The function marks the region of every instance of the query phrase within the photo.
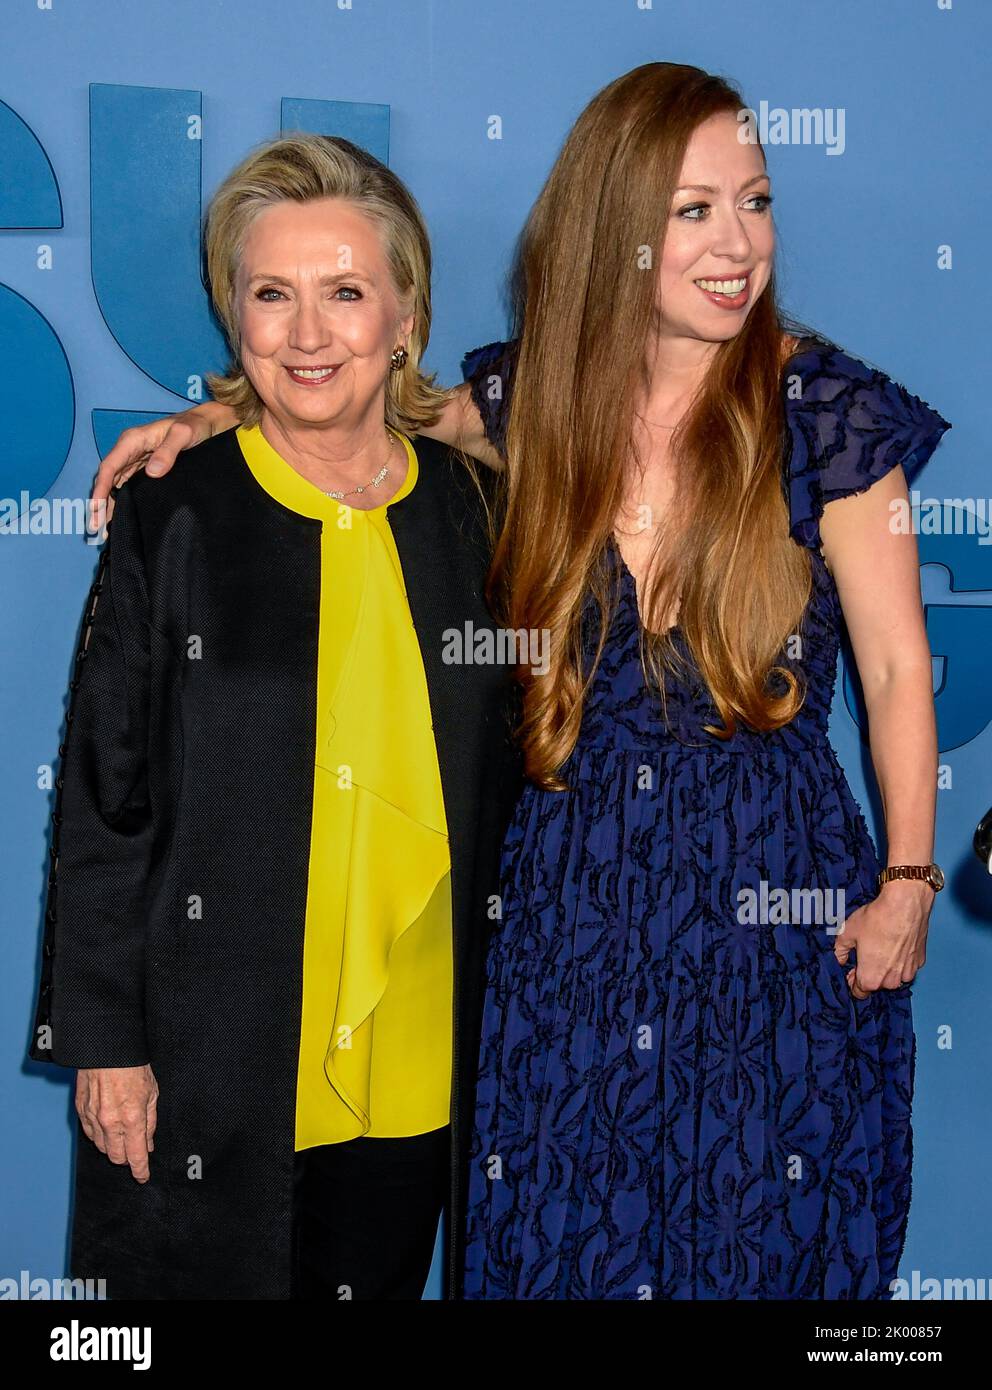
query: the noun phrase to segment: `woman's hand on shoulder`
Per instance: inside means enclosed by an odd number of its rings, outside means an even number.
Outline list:
[[[99,529],[101,520],[109,522],[113,514],[114,501],[110,493],[143,466],[151,476],[162,476],[171,469],[179,452],[194,446],[238,423],[236,413],[228,406],[211,400],[180,413],[124,430],[99,466],[90,500],[90,521],[93,532]]]
[[[135,1179],[142,1184],[150,1179],[149,1154],[154,1148],[153,1138],[156,1126],[159,1088],[149,1063],[135,1067],[83,1068],[77,1072],[75,1107],[85,1134],[115,1164],[128,1164]]]

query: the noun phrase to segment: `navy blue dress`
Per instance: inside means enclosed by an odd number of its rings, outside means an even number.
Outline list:
[[[891,379],[820,339],[805,339],[783,375],[788,428],[783,477],[794,539],[812,551],[813,593],[801,627],[802,651],[783,659],[805,675],[809,693],[797,719],[773,734],[739,731],[728,745],[701,731],[717,714],[699,677],[667,682],[668,723],[641,675],[636,585],[614,546],[619,601],[574,751],[562,773],[572,790],[556,794],[527,783],[504,843],[501,913],[489,948],[475,1128],[468,1195],[465,1297],[472,1299],[886,1299],[901,1256],[910,1201],[915,1044],[910,984],[854,1001],[834,952],[838,889],[847,915],[877,895],[878,854],[827,735],[843,616],[835,586],[819,552],[819,518],[827,501],[864,490],[898,463],[911,478],[931,454],[949,423]],[[494,344],[468,355],[464,365],[493,443],[501,446],[515,345]]]

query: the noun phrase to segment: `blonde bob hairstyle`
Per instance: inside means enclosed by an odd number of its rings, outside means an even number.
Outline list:
[[[207,374],[206,380],[214,399],[233,408],[243,426],[258,424],[264,404],[242,368],[237,279],[247,232],[257,216],[267,208],[285,201],[304,203],[325,198],[345,199],[378,226],[395,290],[404,313],[413,311],[414,322],[407,347],[408,357],[403,367],[389,371],[386,382],[385,421],[389,426],[412,435],[436,421],[451,395],[420,371],[419,364],[428,342],[431,322],[431,249],[426,225],[415,199],[399,178],[372,155],[345,139],[302,132],[291,132],[257,146],[225,179],[211,199],[205,218],[206,267],[213,303],[231,346],[232,362],[225,374]]]

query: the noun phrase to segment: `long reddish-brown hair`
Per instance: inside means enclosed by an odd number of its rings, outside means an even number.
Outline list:
[[[743,97],[729,82],[694,67],[652,62],[623,75],[598,94],[577,119],[537,201],[522,238],[517,269],[519,353],[508,421],[503,523],[488,580],[489,601],[510,627],[550,634],[550,661],[545,675],[519,668],[523,691],[520,737],[528,776],[548,789],[565,789],[558,772],[576,744],[588,682],[598,662],[616,596],[606,556],[630,475],[635,405],[656,294],[656,276],[639,268],[638,251],[661,247],[687,145],[696,126],[715,114],[743,110]],[[697,397],[672,437],[678,524],[670,546],[659,533],[644,600],[645,630],[678,602],[678,625],[723,721],[705,732],[728,740],[741,722],[759,731],[777,728],[795,717],[804,696],[798,680],[776,661],[808,602],[811,576],[808,552],[790,539],[781,476],[784,421],[781,393],[784,333],[772,276],[737,336],[718,347]],[[642,659],[648,680],[663,699],[665,670],[680,666],[671,636],[642,631]],[[599,606],[598,647],[590,669],[583,655],[583,608],[591,592]]]

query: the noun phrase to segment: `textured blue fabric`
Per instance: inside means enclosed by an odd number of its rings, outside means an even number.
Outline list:
[[[500,454],[506,456],[506,426],[517,358],[517,339],[508,342],[497,341],[472,350],[464,356],[461,364],[463,376],[469,383],[473,400],[482,416],[487,437]]]
[[[864,490],[899,463],[910,481],[929,458],[949,423],[920,399],[882,373],[831,345],[817,344],[791,358],[785,376],[799,379],[802,397],[791,401],[786,390],[786,415],[790,436],[788,480],[792,536],[802,544],[819,546],[819,519],[827,502]]]
[[[506,837],[502,866],[502,912],[489,951],[467,1218],[465,1296],[472,1299],[886,1299],[902,1253],[910,1200],[915,1049],[910,985],[853,1000],[826,921],[816,922],[810,899],[760,926],[741,921],[741,890],[844,890],[847,915],[875,896],[879,860],[870,833],[826,734],[843,619],[836,588],[819,552],[818,518],[826,501],[867,488],[897,463],[917,470],[949,426],[923,402],[830,344],[817,341],[789,360],[783,378],[788,428],[782,475],[795,539],[812,548],[813,593],[801,627],[802,655],[782,660],[805,678],[808,698],[795,721],[771,735],[742,730],[726,745],[701,731],[716,713],[698,675],[666,680],[667,720],[641,674],[636,583],[614,547],[610,552],[618,593],[606,649],[588,696],[578,743],[563,772],[571,790],[553,794],[527,784]],[[473,353],[473,396],[482,404],[481,378],[501,373],[511,343]],[[495,443],[506,392],[485,420]]]

